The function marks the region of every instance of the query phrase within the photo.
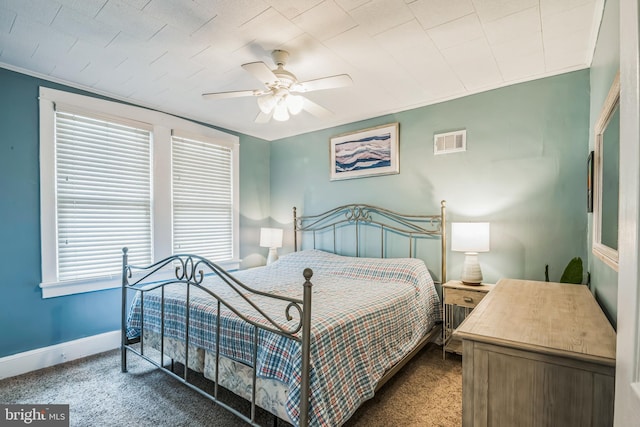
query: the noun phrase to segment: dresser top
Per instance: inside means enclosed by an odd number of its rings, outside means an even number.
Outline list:
[[[567,357],[614,366],[616,338],[615,331],[587,287],[581,285],[510,279],[501,279],[458,328],[455,334],[460,338]]]

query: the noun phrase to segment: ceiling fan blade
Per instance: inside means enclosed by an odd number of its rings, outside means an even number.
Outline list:
[[[354,83],[349,75],[345,74],[332,76],[296,83],[291,89],[292,92],[305,92],[350,86]]]
[[[273,109],[270,113],[265,113],[261,111],[259,113],[256,117],[255,119],[255,123],[266,123],[270,121],[274,111]]]
[[[266,86],[269,87],[279,83],[279,79],[272,71],[264,62],[255,62],[251,63],[243,64],[241,67],[251,74],[260,81]]]
[[[312,101],[305,97],[303,97],[303,104],[302,108],[313,115],[319,118],[325,118],[329,117],[334,114],[329,110]]]
[[[260,96],[256,93],[260,91],[248,90],[241,91],[231,91],[227,92],[207,93],[202,94],[203,99],[220,99],[233,98],[251,96]]]

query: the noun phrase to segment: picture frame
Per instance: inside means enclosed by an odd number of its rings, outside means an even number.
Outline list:
[[[399,122],[379,126],[342,134],[330,138],[330,181],[385,175],[399,174]]]
[[[591,151],[588,156],[587,163],[587,212],[592,214],[593,209],[594,173],[594,151]]]

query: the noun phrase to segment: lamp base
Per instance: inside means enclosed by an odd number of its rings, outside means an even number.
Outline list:
[[[269,250],[267,259],[266,264],[269,265],[274,262],[278,260],[278,257],[277,248],[270,248]]]
[[[483,278],[480,266],[478,260],[478,252],[466,252],[462,271],[461,280],[464,284],[471,285],[478,285],[482,283]]]

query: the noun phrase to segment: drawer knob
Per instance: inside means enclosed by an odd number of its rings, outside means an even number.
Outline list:
[[[473,298],[466,296],[463,297],[463,298],[465,302],[470,303],[472,303],[473,302]]]

